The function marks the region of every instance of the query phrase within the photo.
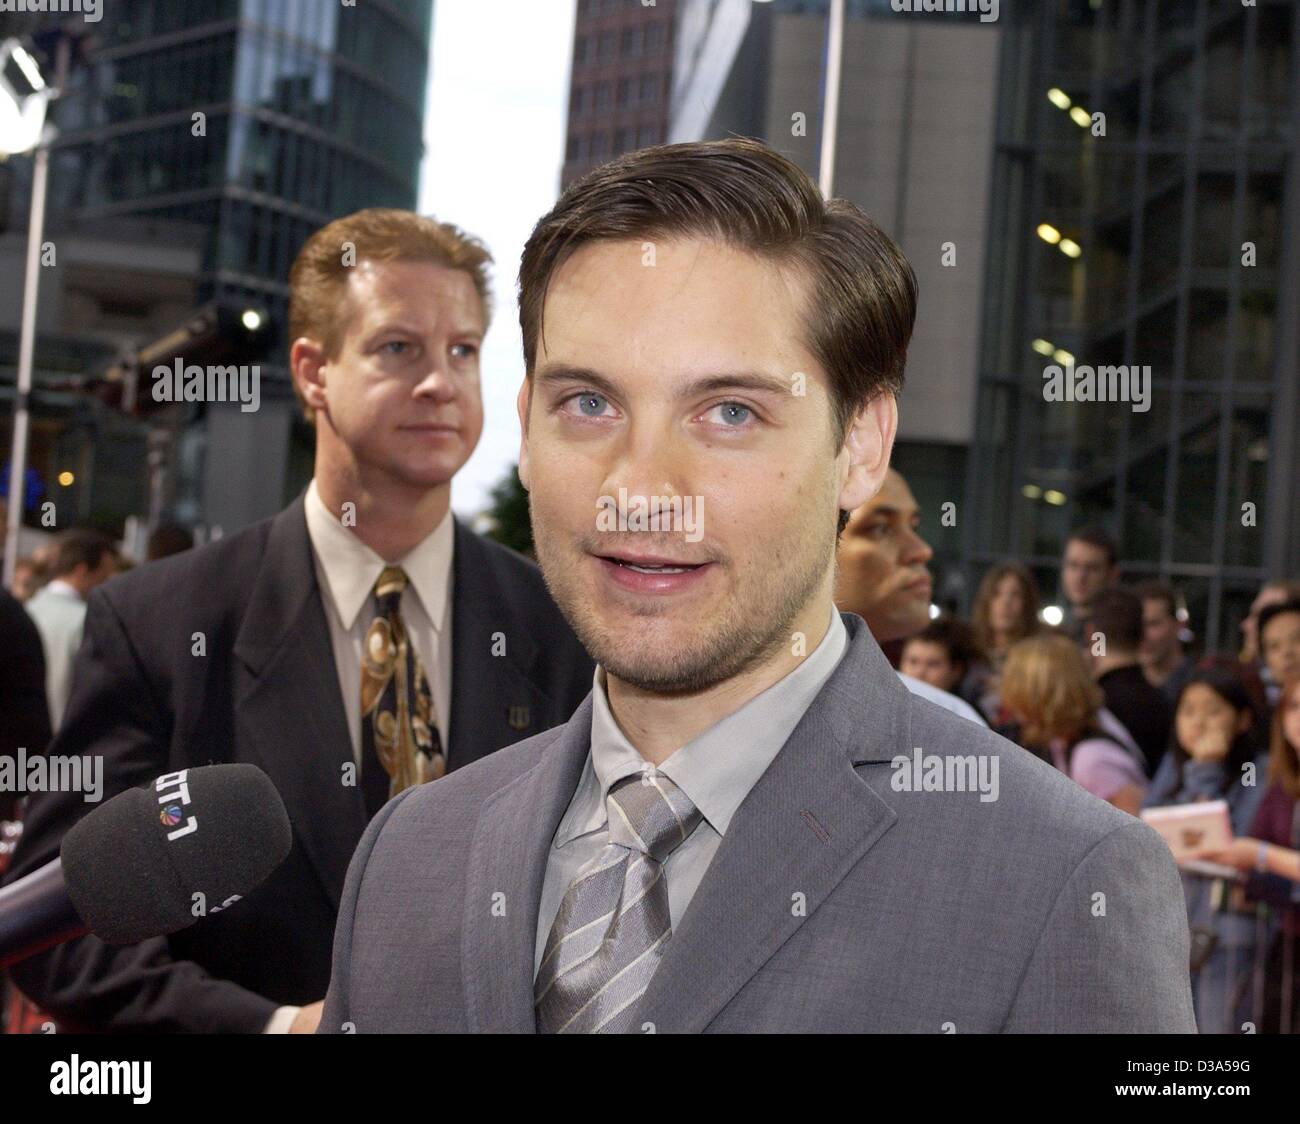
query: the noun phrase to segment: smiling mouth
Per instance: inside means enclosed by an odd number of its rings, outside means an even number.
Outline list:
[[[671,560],[632,558],[621,556],[608,556],[598,555],[602,560],[639,573],[664,575],[686,573],[700,568],[708,563],[693,564]]]

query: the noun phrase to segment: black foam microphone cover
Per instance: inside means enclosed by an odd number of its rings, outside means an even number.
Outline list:
[[[228,908],[263,882],[288,855],[293,840],[289,819],[279,794],[268,776],[254,765],[240,763],[195,767],[161,776],[146,787],[121,793],[79,821],[65,836],[60,852],[68,896],[92,933],[111,944],[128,944],[179,930],[212,913]]]

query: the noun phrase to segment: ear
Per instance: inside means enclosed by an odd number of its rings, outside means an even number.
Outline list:
[[[879,491],[888,468],[898,422],[897,403],[893,394],[884,390],[861,408],[852,420],[846,434],[841,455],[846,457],[841,474],[840,509],[852,511],[866,502]]]
[[[518,467],[518,475],[525,490],[530,490],[528,478],[528,432],[529,410],[531,403],[531,379],[526,376],[517,395],[517,411],[520,424],[521,440]]]
[[[307,337],[299,337],[290,347],[290,371],[295,385],[306,404],[316,413],[327,413],[327,400],[324,371],[326,360],[323,350],[317,342]]]

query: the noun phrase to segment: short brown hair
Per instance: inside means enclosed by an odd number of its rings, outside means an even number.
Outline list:
[[[1089,628],[1105,638],[1108,648],[1123,653],[1137,652],[1143,637],[1143,603],[1140,597],[1129,589],[1121,587],[1102,591],[1094,600],[1089,611]]]
[[[792,161],[758,140],[734,139],[654,146],[625,155],[601,166],[570,186],[534,229],[524,248],[519,276],[519,309],[526,373],[530,379],[535,368],[547,289],[555,271],[578,249],[593,242],[637,239],[712,238],[771,261],[803,268],[811,283],[805,344],[829,375],[836,447],[842,442],[853,414],[882,391],[896,395],[902,390],[906,352],[915,319],[917,287],[914,271],[897,247],[858,206],[844,199],[825,200],[811,178]]]
[[[116,557],[117,551],[113,540],[107,535],[93,529],[73,528],[61,534],[56,541],[47,572],[49,578],[66,577],[83,564],[89,571],[95,571],[100,567],[106,555]]]
[[[1283,682],[1272,718],[1270,737],[1270,752],[1268,778],[1271,783],[1281,788],[1293,800],[1300,799],[1300,746],[1293,745],[1287,740],[1283,726],[1284,717],[1292,695],[1300,692],[1300,678],[1289,678]]]
[[[1114,537],[1105,529],[1099,526],[1090,526],[1074,530],[1067,537],[1065,541],[1066,548],[1072,542],[1078,541],[1094,547],[1105,552],[1107,559],[1107,565],[1111,567],[1115,566],[1118,560],[1118,548]]]
[[[1177,594],[1169,583],[1159,580],[1151,580],[1139,584],[1134,590],[1143,603],[1144,609],[1146,601],[1158,601],[1165,605],[1169,617],[1178,619],[1178,607]]]
[[[484,243],[454,225],[399,209],[367,208],[333,221],[314,233],[300,250],[289,272],[289,344],[304,336],[318,341],[328,356],[336,355],[346,327],[346,319],[340,315],[340,306],[349,271],[362,261],[425,261],[469,273],[482,304],[485,328],[492,314],[489,269],[492,259]],[[298,394],[308,419],[313,414]]]

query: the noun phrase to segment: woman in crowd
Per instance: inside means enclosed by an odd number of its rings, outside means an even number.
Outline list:
[[[962,690],[963,696],[973,700],[990,720],[994,720],[999,704],[999,679],[1008,652],[1013,644],[1040,632],[1038,591],[1029,570],[1018,562],[1005,561],[992,567],[981,580],[973,603],[971,624],[976,645],[985,656],[981,662],[972,666]]]
[[[1262,709],[1259,688],[1250,670],[1230,658],[1209,658],[1198,663],[1177,697],[1171,748],[1162,760],[1143,807],[1225,800],[1234,835],[1246,833],[1253,821],[1263,795],[1266,758],[1261,749]],[[1246,905],[1223,878],[1185,868],[1182,875],[1192,937],[1192,987],[1198,1026],[1204,1033],[1239,1033],[1252,1014],[1251,973],[1256,945],[1257,923],[1254,907]]]
[[[1272,905],[1277,917],[1265,971],[1263,1008],[1258,1029],[1262,1032],[1300,1031],[1300,674],[1285,680],[1271,725],[1267,787],[1254,818],[1249,837],[1235,838],[1227,849],[1203,851],[1196,857],[1235,867],[1249,875],[1244,897]],[[1290,980],[1289,1006],[1283,999],[1288,976]]]
[[[1105,733],[1098,722],[1103,698],[1076,644],[1061,634],[1045,633],[1016,642],[1008,651],[1002,675],[1002,709],[1013,725],[1001,731],[1060,769],[1088,791],[1130,814],[1136,814],[1141,806],[1147,782],[1138,756]]]

